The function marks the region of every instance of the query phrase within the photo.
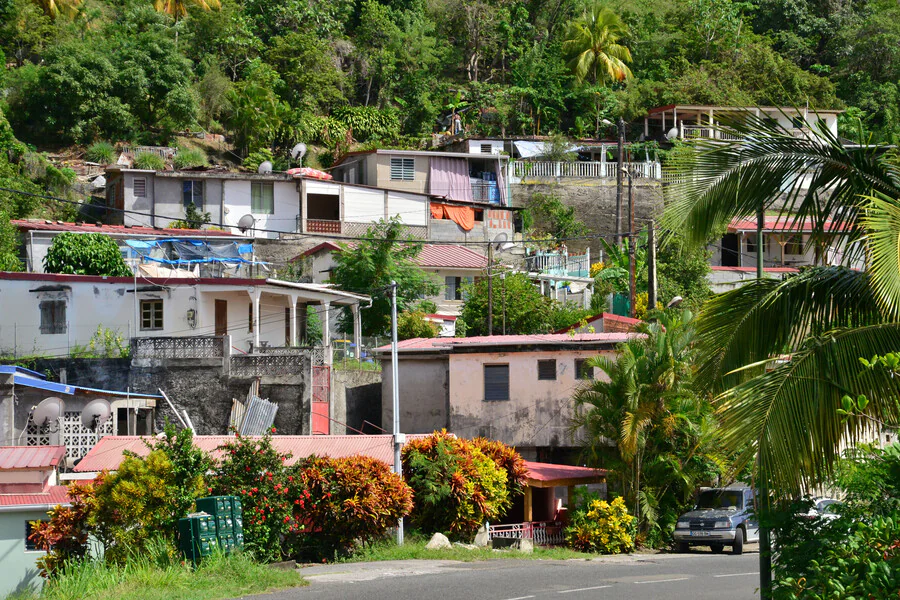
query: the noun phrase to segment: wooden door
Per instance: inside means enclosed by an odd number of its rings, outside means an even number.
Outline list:
[[[214,304],[215,316],[215,336],[222,336],[226,335],[228,330],[227,317],[227,301],[225,300],[216,299]]]

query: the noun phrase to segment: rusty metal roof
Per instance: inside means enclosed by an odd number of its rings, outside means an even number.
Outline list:
[[[587,483],[603,480],[607,474],[606,470],[587,467],[525,461],[525,465],[528,470],[527,478],[531,486],[537,483],[546,483],[560,482],[564,485],[571,485],[574,480],[583,480],[582,483]],[[545,485],[539,485],[535,487],[549,487]]]
[[[575,346],[589,344],[601,345],[606,344],[616,344],[640,335],[635,333],[627,333],[612,332],[608,333],[546,334],[478,336],[465,338],[414,338],[398,342],[398,350],[406,352],[451,350],[455,348],[462,348],[504,346],[520,346],[529,347],[535,345],[544,345]],[[378,353],[389,353],[392,346],[386,345],[374,349]]]
[[[50,486],[45,493],[19,494],[0,494],[0,507],[6,507],[19,506],[23,507],[30,506],[54,506],[60,504],[67,504],[71,501],[67,493],[68,489],[66,486]]]
[[[242,239],[249,239],[249,236],[237,236],[228,231],[213,229],[185,229],[163,228],[144,226],[95,224],[54,221],[21,219],[22,220],[10,220],[11,224],[24,231],[76,232],[81,233],[97,233],[121,235],[131,235],[165,237],[214,237]]]
[[[9,446],[0,448],[0,470],[27,470],[48,469],[56,467],[65,455],[66,446]]]
[[[294,464],[299,460],[314,454],[334,458],[363,455],[377,459],[389,465],[393,465],[393,436],[386,434],[379,435],[352,435],[272,436],[272,444],[277,451],[291,454],[291,458],[286,461],[286,465]],[[150,452],[143,440],[152,442],[154,438],[143,438],[139,436],[104,436],[73,469],[77,472],[98,472],[104,470],[116,470],[122,461],[126,450],[145,457]],[[200,436],[193,437],[195,446],[217,458],[222,454],[217,449],[224,444],[234,440],[234,436]],[[409,435],[407,440],[425,436]]]

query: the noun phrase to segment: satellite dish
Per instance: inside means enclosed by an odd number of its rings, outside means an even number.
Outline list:
[[[33,408],[31,415],[31,419],[36,426],[41,427],[57,421],[63,415],[64,409],[64,403],[62,399],[57,397],[48,397],[41,401],[37,406]]]
[[[273,169],[273,165],[271,161],[266,160],[261,163],[258,168],[258,174],[267,174],[272,173]]]
[[[111,413],[111,407],[108,401],[104,399],[97,399],[88,403],[82,411],[81,422],[84,427],[90,430],[95,431],[101,427],[110,417]]]
[[[255,224],[255,218],[250,214],[246,214],[238,220],[237,226],[239,230],[243,233],[253,228]]]
[[[665,135],[666,139],[670,141],[678,137],[678,128],[674,127],[673,126]]]
[[[298,143],[291,149],[290,154],[292,159],[297,161],[302,160],[306,153],[307,149],[306,145],[303,143]]]
[[[500,251],[509,249],[515,246],[515,244],[508,241],[508,235],[505,233],[499,233],[492,241],[495,250]]]
[[[679,296],[674,296],[671,300],[666,306],[666,308],[673,308],[679,305],[683,301],[683,297]]]

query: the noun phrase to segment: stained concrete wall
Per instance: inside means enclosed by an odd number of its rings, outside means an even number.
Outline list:
[[[37,520],[50,520],[46,511],[32,510],[15,511],[0,514],[0,554],[3,566],[3,576],[0,580],[0,597],[4,597],[15,592],[24,593],[30,590],[36,592],[41,589],[43,582],[35,562],[46,554],[41,551],[25,551],[25,540],[26,522]]]
[[[354,434],[360,431],[369,434],[382,432],[372,425],[381,426],[382,398],[382,377],[380,372],[368,371],[334,370],[332,381],[333,421],[331,425],[331,434]]]
[[[428,433],[445,428],[449,428],[449,400],[450,382],[447,356],[400,358],[398,368],[401,385],[399,389],[400,428],[403,433]],[[382,396],[381,427],[392,433],[393,421],[392,379],[390,354],[382,357]]]

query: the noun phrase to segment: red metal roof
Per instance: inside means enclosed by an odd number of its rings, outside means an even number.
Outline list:
[[[0,470],[29,470],[48,469],[56,467],[65,455],[66,446],[7,446],[0,448]]]
[[[607,476],[607,470],[584,467],[527,461],[525,461],[525,465],[528,470],[528,479],[543,482],[550,482],[560,480],[585,479],[595,479]]]
[[[617,321],[629,325],[637,325],[644,322],[640,319],[617,315],[610,313],[604,312],[587,317],[584,319],[588,325],[603,320]],[[581,323],[576,323],[556,331],[553,333],[560,334],[573,330],[577,330],[581,327]]]
[[[482,269],[487,267],[487,257],[464,246],[455,244],[423,244],[421,251],[414,261],[418,266],[427,268],[464,269]],[[295,260],[324,251],[333,252],[339,252],[342,248],[337,244],[326,240],[291,260]],[[355,242],[349,242],[345,244],[351,248],[355,246]]]
[[[291,453],[291,458],[284,464],[291,465],[301,459],[314,454],[334,458],[339,458],[356,455],[365,455],[381,461],[389,465],[393,465],[393,439],[392,435],[352,435],[272,436],[273,447],[281,453]],[[139,436],[104,436],[73,469],[77,472],[98,472],[104,470],[116,470],[122,461],[126,450],[145,457],[150,452],[143,440],[152,441],[152,438],[143,438]],[[216,459],[221,453],[217,449],[224,444],[235,439],[234,436],[193,436],[195,446],[209,453]],[[425,436],[409,435],[408,439]]]
[[[756,267],[718,266],[712,266],[709,268],[713,271],[736,272],[751,273],[755,273],[757,269]],[[765,267],[763,272],[770,273],[796,273],[800,271],[796,268],[790,267]]]
[[[790,216],[782,217],[774,217],[765,217],[763,223],[763,230],[766,232],[778,232],[809,233],[814,231],[813,220],[809,218],[803,219],[802,221]],[[746,219],[734,219],[730,224],[728,228],[729,232],[747,231],[754,232],[757,230],[757,220],[754,218]],[[823,225],[825,231],[844,231],[850,228],[845,225],[837,226],[830,220],[826,220]]]
[[[47,492],[30,494],[0,494],[0,506],[54,506],[60,504],[68,504],[71,500],[67,494],[68,488],[65,486],[51,486],[47,488]]]
[[[458,319],[458,317],[453,315],[431,314],[424,314],[426,319],[446,321],[454,321]]]
[[[398,342],[398,349],[411,351],[418,350],[448,350],[455,347],[535,345],[582,344],[597,344],[608,343],[613,344],[625,341],[638,334],[629,333],[612,332],[608,333],[544,334],[479,336],[464,338],[414,338]],[[376,349],[376,351],[386,352],[390,351],[390,345],[385,345]]]
[[[140,226],[108,225],[104,224],[98,225],[83,223],[73,223],[54,221],[24,219],[26,220],[12,220],[11,223],[23,231],[81,232],[86,233],[97,233],[127,235],[149,235],[159,237],[195,237],[199,236],[236,237],[243,239],[243,236],[236,236],[227,231],[210,229],[181,229]]]

